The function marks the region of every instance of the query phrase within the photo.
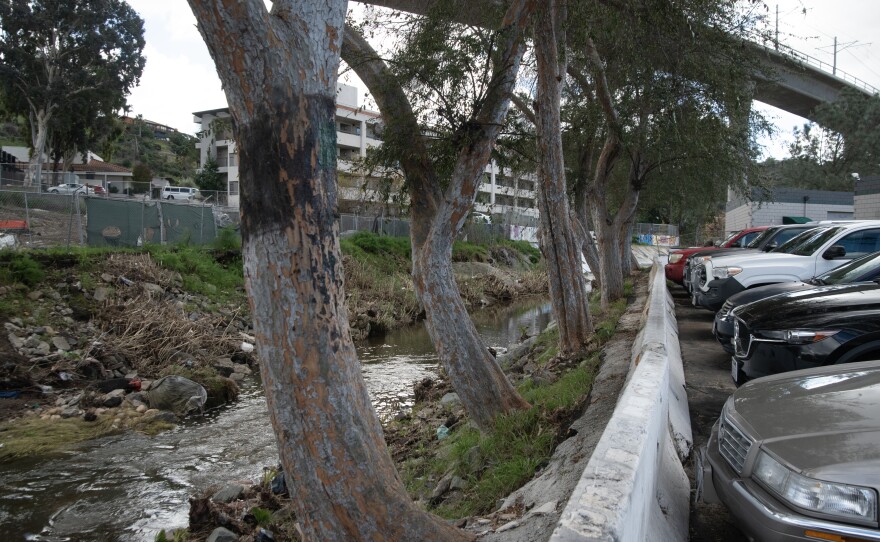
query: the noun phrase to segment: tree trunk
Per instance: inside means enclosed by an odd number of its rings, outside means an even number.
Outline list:
[[[560,103],[565,71],[564,61],[560,63],[560,47],[564,48],[565,41],[561,26],[565,20],[565,0],[552,0],[537,17],[535,36],[535,50],[538,70],[536,104],[535,108],[539,181],[537,195],[542,231],[541,247],[548,269],[552,305],[560,333],[560,353],[568,356],[580,354],[586,346],[593,332],[581,263],[581,249],[571,223],[566,189],[561,130]]]
[[[32,154],[29,161],[29,171],[25,178],[25,186],[41,186],[42,182],[42,168],[44,161],[44,152],[48,135],[48,126],[51,119],[52,111],[52,106],[47,110],[32,111],[30,117],[30,121],[32,136]]]
[[[420,242],[413,234],[413,276],[415,289],[426,315],[426,326],[445,369],[468,414],[478,428],[491,428],[496,416],[518,409],[528,408],[529,404],[520,397],[482,341],[463,303],[454,275],[451,262],[452,250],[452,236],[435,227],[430,229],[428,238]],[[413,222],[420,220],[413,215]]]
[[[346,2],[329,0],[305,2],[275,1],[270,18],[262,0],[235,2],[189,0],[226,91],[240,152],[244,270],[269,411],[295,509],[307,540],[336,541],[365,540],[462,540],[468,537],[413,505],[387,451],[380,422],[370,402],[350,334],[345,303],[342,263],[336,219],[336,184],[335,92]]]
[[[452,243],[473,206],[482,173],[489,159],[489,153],[504,120],[524,48],[522,34],[527,19],[535,7],[533,3],[520,0],[513,3],[504,18],[492,80],[493,84],[465,139],[469,143],[460,149],[451,177],[442,193],[438,176],[428,155],[427,146],[410,104],[397,79],[357,29],[346,27],[343,57],[365,83],[375,98],[386,122],[389,148],[398,150],[410,195],[411,237],[414,287],[426,314],[426,325],[437,353],[465,409],[477,427],[485,430],[493,426],[495,416],[530,406],[517,393],[485,346],[464,306],[451,266]]]

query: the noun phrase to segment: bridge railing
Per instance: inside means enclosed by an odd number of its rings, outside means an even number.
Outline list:
[[[766,36],[754,33],[749,33],[743,36],[746,39],[770,52],[777,52],[791,59],[807,65],[812,66],[867,92],[873,95],[880,93],[880,89],[842,70],[827,62],[797,50],[787,45],[780,43],[776,43],[772,40],[768,40]]]

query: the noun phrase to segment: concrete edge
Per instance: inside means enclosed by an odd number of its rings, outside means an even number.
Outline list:
[[[643,319],[643,327],[634,344],[631,371],[613,414],[563,512],[550,540],[554,542],[594,540],[636,541],[651,540],[687,540],[688,533],[690,485],[682,463],[689,455],[693,442],[674,310],[659,260],[655,262],[650,278],[650,292]]]

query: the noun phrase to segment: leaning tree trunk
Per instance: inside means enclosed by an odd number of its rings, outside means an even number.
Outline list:
[[[548,268],[551,300],[560,335],[560,352],[564,355],[576,355],[584,350],[593,332],[581,263],[581,250],[570,220],[569,205],[566,191],[561,129],[560,105],[562,84],[565,72],[564,62],[560,65],[559,47],[564,47],[565,41],[561,27],[565,19],[565,0],[552,0],[537,17],[535,36],[535,51],[538,71],[536,105],[535,109],[539,179],[537,192],[542,232],[541,246]]]
[[[336,182],[335,92],[346,2],[338,0],[308,1],[276,0],[270,17],[262,0],[232,2],[189,0],[226,91],[240,152],[244,270],[269,411],[297,517],[308,540],[335,541],[366,540],[465,540],[464,534],[413,505],[385,445],[381,426],[370,401],[350,335],[343,285],[343,273],[336,218]]]
[[[464,305],[454,275],[452,265],[452,235],[436,222],[423,240],[416,234],[417,228],[413,230],[413,275],[415,291],[425,311],[427,329],[450,380],[466,408],[468,414],[478,428],[490,428],[497,416],[518,409],[528,408],[529,404],[518,394],[482,341]],[[413,215],[413,222],[424,220]]]
[[[535,7],[533,2],[519,0],[511,3],[498,34],[498,49],[490,90],[463,137],[468,143],[460,148],[454,170],[444,189],[429,156],[427,143],[400,83],[356,28],[346,27],[343,57],[365,83],[376,99],[387,126],[388,147],[397,150],[410,194],[411,237],[414,287],[426,315],[426,325],[440,360],[467,413],[479,429],[491,429],[496,416],[530,406],[517,393],[486,348],[464,306],[451,266],[452,243],[473,206],[482,173],[489,159],[491,149],[504,121],[524,48],[522,34],[528,19]]]

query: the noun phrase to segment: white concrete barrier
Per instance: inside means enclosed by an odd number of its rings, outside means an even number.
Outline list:
[[[642,328],[633,347],[633,365],[614,412],[560,518],[559,524],[550,538],[551,542],[598,540],[631,541],[685,541],[688,537],[690,484],[681,462],[691,453],[692,437],[673,302],[667,290],[662,265],[656,260],[650,277],[650,291]]]

